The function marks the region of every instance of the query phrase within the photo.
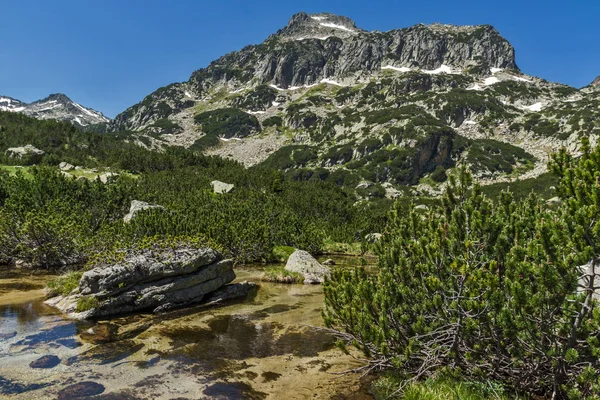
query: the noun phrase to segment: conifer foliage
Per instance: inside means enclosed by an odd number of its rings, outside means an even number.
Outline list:
[[[451,177],[441,205],[433,207],[427,215],[420,214],[412,205],[395,204],[386,233],[377,248],[380,270],[378,274],[369,274],[364,270],[338,271],[325,286],[325,322],[369,356],[372,361],[366,368],[394,369],[405,375],[405,382],[444,373],[458,374],[476,379],[494,379],[516,390],[561,398],[583,398],[599,394],[600,312],[593,295],[598,283],[598,225],[600,190],[597,180],[600,173],[600,149],[576,162],[565,153],[559,154],[552,165],[561,178],[559,190],[567,206],[551,211],[534,193],[522,202],[515,201],[509,192],[504,192],[496,202],[486,198],[464,169]],[[580,267],[591,261],[591,267]]]

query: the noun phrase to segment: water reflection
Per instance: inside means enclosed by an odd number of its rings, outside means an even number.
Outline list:
[[[0,333],[4,332],[19,331],[29,331],[37,329],[40,327],[40,317],[47,315],[55,315],[57,314],[55,310],[38,301],[36,302],[29,302],[21,304],[16,304],[0,305]]]

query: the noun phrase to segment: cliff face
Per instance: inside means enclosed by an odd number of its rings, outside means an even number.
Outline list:
[[[189,81],[183,84],[174,84],[158,90],[116,117],[112,125],[113,130],[141,130],[157,120],[190,107],[194,104],[192,100],[205,96],[216,86],[239,88],[246,85],[269,84],[281,89],[312,85],[325,81],[352,83],[367,79],[384,68],[409,69],[431,72],[461,72],[466,68],[500,68],[518,71],[512,46],[490,25],[476,26],[422,25],[385,32],[368,32],[360,29],[348,18],[325,13],[313,15],[300,13],[293,16],[287,26],[272,35],[260,45],[246,47],[239,51],[230,53],[213,62],[207,67],[194,72]]]

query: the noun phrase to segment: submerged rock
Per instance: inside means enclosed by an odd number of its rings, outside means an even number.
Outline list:
[[[298,273],[304,276],[304,284],[312,284],[323,283],[326,277],[330,278],[331,274],[330,269],[322,265],[313,257],[308,252],[301,250],[296,250],[288,259],[285,268],[288,271]]]
[[[46,303],[59,309],[75,319],[87,319],[140,311],[162,312],[204,302],[206,298],[220,293],[227,298],[240,297],[248,294],[249,290],[241,290],[239,285],[224,286],[235,280],[232,260],[225,260],[219,252],[207,247],[196,249],[185,247],[162,249],[146,250],[139,253],[127,255],[123,261],[95,268],[84,273],[79,283],[77,294],[49,299]],[[219,291],[225,287],[227,290]]]
[[[62,400],[82,398],[88,398],[91,396],[102,394],[105,390],[105,386],[95,382],[87,381],[85,382],[80,382],[66,387],[58,392],[58,400]]]
[[[164,209],[164,207],[159,205],[152,204],[142,201],[137,200],[133,200],[131,203],[129,213],[124,216],[124,222],[128,223],[135,217],[137,213],[145,210],[154,209]]]
[[[61,360],[57,356],[53,355],[45,355],[35,360],[30,363],[30,367],[36,369],[42,368],[45,369],[53,368],[59,364]]]

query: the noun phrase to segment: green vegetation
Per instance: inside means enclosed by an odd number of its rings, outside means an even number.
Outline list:
[[[372,386],[376,400],[392,399],[419,400],[507,400],[527,399],[530,397],[520,396],[513,393],[509,393],[504,387],[494,382],[464,381],[457,379],[439,377],[430,379],[420,382],[418,381],[409,383],[404,389],[401,398],[398,388],[405,384],[401,378],[388,374],[376,381]]]
[[[486,197],[467,171],[461,170],[451,177],[440,202],[431,204],[428,212],[421,214],[410,204],[399,202],[395,204],[384,236],[374,246],[379,259],[379,273],[373,276],[361,268],[336,270],[324,287],[325,303],[324,319],[327,326],[342,331],[342,336],[373,360],[365,369],[388,369],[400,380],[431,378],[446,374],[477,382],[491,380],[519,393],[533,393],[555,398],[596,398],[600,392],[597,378],[600,368],[597,355],[600,351],[600,308],[595,296],[594,271],[600,267],[598,218],[600,214],[598,177],[600,173],[600,146],[592,152],[584,142],[582,159],[575,160],[563,150],[552,160],[552,169],[559,177],[557,192],[564,202],[549,209],[535,193],[520,202],[506,191],[494,200]],[[577,285],[585,271],[578,267],[591,261],[593,270]],[[416,387],[399,387],[397,393],[408,393]],[[460,385],[450,384],[447,390],[456,391]]]
[[[268,118],[263,121],[263,126],[266,127],[274,126],[279,127],[283,126],[283,119],[279,116],[273,116]]]
[[[59,294],[65,296],[72,292],[76,288],[77,288],[83,272],[79,271],[71,271],[70,273],[64,274],[49,282],[47,286],[50,291],[49,295]]]
[[[481,139],[471,140],[458,137],[454,143],[454,152],[460,153],[466,150],[465,160],[471,168],[473,172],[490,173],[495,173],[499,172],[507,174],[513,173],[519,165],[522,171],[532,168],[536,158],[521,148],[502,142],[491,139]]]
[[[553,173],[546,173],[534,178],[523,180],[518,180],[510,183],[506,182],[483,186],[481,191],[487,196],[493,198],[498,198],[502,192],[508,190],[511,192],[515,199],[522,200],[529,196],[532,192],[544,199],[548,199],[557,195],[554,189],[558,184],[558,178]]]
[[[289,257],[295,250],[293,247],[287,246],[275,246],[272,251],[271,258],[272,261],[279,262],[286,262]]]
[[[264,84],[258,86],[250,92],[241,96],[235,98],[231,101],[232,106],[253,111],[264,110],[270,107],[272,103],[276,98],[276,90]]]
[[[94,296],[82,296],[77,300],[76,311],[79,312],[84,312],[92,309],[97,307],[99,304],[99,300]]]
[[[203,156],[192,149],[167,148],[162,152],[154,152],[94,133],[86,133],[82,143],[99,143],[71,151],[83,134],[68,129],[70,125],[36,120],[18,115],[0,113],[0,117],[19,122],[2,129],[3,148],[22,143],[15,138],[20,131],[27,135],[35,130],[37,135],[27,136],[46,151],[45,160],[63,161],[63,156],[70,156],[67,161],[80,165],[93,166],[103,160],[113,167],[110,171],[129,170],[137,173],[120,173],[105,183],[98,180],[80,180],[61,174],[57,168],[44,165],[27,168],[27,175],[18,169],[14,174],[0,173],[0,260],[23,260],[41,268],[61,268],[65,265],[84,263],[94,254],[156,237],[184,236],[190,238],[207,238],[238,262],[269,261],[276,246],[292,246],[318,254],[326,237],[341,242],[350,242],[366,233],[381,230],[382,219],[370,219],[366,214],[369,205],[355,205],[357,198],[353,192],[316,178],[294,181],[275,169],[262,165],[248,170],[235,162]],[[133,199],[162,205],[168,212],[149,211],[141,213],[129,224],[122,223]],[[307,145],[290,148],[288,159],[296,165],[302,165],[315,157],[316,151]],[[215,179],[234,184],[236,189],[226,196],[214,194],[210,182]],[[390,204],[382,203],[378,215],[384,215]],[[46,148],[41,144],[54,143]]]
[[[301,274],[285,270],[283,267],[271,267],[266,269],[260,280],[267,282],[280,283],[290,284],[295,283],[301,283],[304,281],[304,277]]]
[[[244,137],[256,132],[260,132],[260,125],[258,121],[255,117],[235,108],[226,108],[203,112],[194,117],[195,122],[202,127],[203,132],[208,136],[231,138],[234,137]]]
[[[181,130],[181,126],[172,121],[167,118],[163,118],[159,119],[151,125],[151,127],[160,129],[162,134],[169,134],[174,133]]]

